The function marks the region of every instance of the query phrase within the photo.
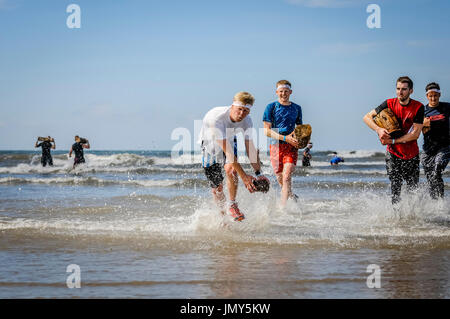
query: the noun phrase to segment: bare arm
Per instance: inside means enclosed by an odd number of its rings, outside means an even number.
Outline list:
[[[395,144],[402,143],[404,143],[416,140],[419,138],[421,132],[424,125],[423,124],[413,123],[413,125],[412,130],[408,133],[404,135],[399,138],[395,139]],[[389,139],[386,144],[392,144],[393,140],[391,139]]]
[[[53,141],[52,149],[55,149],[56,148],[56,144],[54,138]]]
[[[73,150],[71,146],[69,153],[69,157],[71,157]]]
[[[374,121],[373,122],[373,117],[377,114],[375,109],[374,109],[369,112],[363,117],[363,121],[365,122],[368,127],[375,131],[378,135],[381,143],[383,143],[390,139],[390,135],[389,135],[387,130],[376,125]]]
[[[90,149],[90,144],[88,140],[87,139],[87,143],[82,145],[82,147],[86,149]]]
[[[363,121],[365,122],[368,127],[375,131],[376,131],[381,128],[380,127],[376,125],[374,121],[373,122],[373,117],[376,116],[376,110],[374,109],[369,112],[363,117]]]
[[[260,162],[259,153],[256,149],[252,140],[245,140],[245,145],[247,154],[250,161],[251,166],[253,167],[254,171],[259,171],[261,170],[261,166]]]
[[[236,156],[234,155],[233,148],[226,139],[224,140],[217,140],[218,145],[220,146],[226,155],[227,159],[231,159],[231,164],[232,166],[236,171],[241,178],[246,187],[250,192],[255,192],[256,188],[253,183],[254,177],[251,176],[246,174],[242,167],[238,162]]]
[[[284,140],[291,145],[297,148],[299,147],[299,143],[297,139],[295,138],[294,131],[287,135],[282,135],[272,130],[272,125],[270,122],[266,122],[264,121],[263,123],[264,127],[264,131],[265,135],[271,138],[278,140]]]

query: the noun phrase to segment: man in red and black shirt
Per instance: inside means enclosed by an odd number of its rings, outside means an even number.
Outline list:
[[[391,183],[392,203],[399,203],[402,184],[404,179],[407,185],[407,189],[411,191],[417,188],[419,180],[419,150],[417,142],[423,126],[424,114],[424,106],[419,102],[410,98],[410,96],[413,92],[413,81],[408,77],[405,76],[398,79],[396,85],[397,98],[388,99],[379,106],[368,113],[364,117],[364,122],[373,130],[377,132],[380,141],[383,145],[387,145],[386,160],[386,169]],[[390,108],[397,118],[401,126],[402,136],[395,139],[388,134],[387,130],[376,125],[372,118],[386,108]]]

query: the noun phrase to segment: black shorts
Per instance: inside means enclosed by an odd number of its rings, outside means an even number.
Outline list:
[[[77,164],[85,163],[85,161],[84,157],[75,157],[74,160],[74,165],[79,165]]]
[[[305,155],[302,160],[302,166],[307,167],[311,166],[309,157],[305,157]]]
[[[217,163],[208,167],[204,167],[204,171],[207,178],[211,187],[213,188],[217,188],[223,181],[224,177],[222,173],[222,170],[223,164],[219,163]]]
[[[48,164],[49,166],[53,166],[53,162],[52,157],[47,155],[48,156],[42,156],[41,159],[41,163],[43,167],[44,165],[44,167]]]
[[[418,155],[413,158],[408,160],[404,160],[387,151],[386,154],[386,168],[388,177],[392,180],[400,181],[398,182],[402,183],[403,179],[408,182],[410,181],[414,184],[418,184],[419,180],[419,166],[420,160]]]

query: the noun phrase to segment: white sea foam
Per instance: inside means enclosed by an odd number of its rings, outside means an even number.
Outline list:
[[[188,241],[213,243],[224,240],[237,243],[262,244],[332,245],[356,247],[367,245],[372,246],[438,245],[450,247],[450,231],[449,200],[433,201],[427,197],[427,193],[403,194],[401,204],[394,210],[391,204],[389,196],[363,192],[356,192],[331,200],[300,198],[298,203],[290,202],[285,210],[278,209],[277,191],[272,190],[267,194],[250,194],[241,188],[238,192],[239,207],[247,218],[242,222],[234,222],[228,216],[223,218],[208,196],[200,206],[184,200],[179,204],[170,200],[162,201],[160,210],[143,212],[133,208],[133,201],[124,203],[121,209],[111,211],[106,218],[96,218],[96,214],[77,213],[78,208],[71,214],[52,215],[42,218],[22,218],[0,217],[0,230],[26,232],[32,231],[48,235],[61,236],[88,236],[114,238],[130,238],[162,241]]]
[[[132,169],[137,169],[141,167],[149,167],[152,162],[152,158],[147,158],[136,156],[133,154],[116,154],[109,156],[101,156],[90,154],[86,154],[86,163],[79,165],[73,171],[73,159],[53,158],[53,166],[41,167],[39,160],[33,160],[28,164],[22,163],[12,167],[0,167],[0,174],[39,174],[62,173],[85,172],[91,172],[95,171],[102,172],[126,172]]]
[[[36,177],[28,178],[6,177],[0,177],[0,184],[56,184],[79,185],[128,185],[132,186],[155,187],[168,187],[172,186],[181,185],[186,181],[182,179],[180,180],[113,180],[103,179],[95,177],[90,177],[71,176],[69,177],[60,177],[42,178]]]
[[[380,155],[384,153],[384,151],[366,150],[352,150],[354,151],[348,150],[338,150],[340,151],[336,151],[337,155],[346,158],[368,158],[373,157],[380,154]],[[331,151],[328,155],[330,157],[334,155]]]
[[[380,176],[383,175],[387,175],[386,170],[384,169],[372,169],[368,170],[354,169],[349,168],[345,166],[331,167],[331,168],[327,170],[314,168],[314,166],[312,166],[304,170],[304,173],[311,175],[344,175],[349,174],[372,175],[376,175]],[[298,168],[296,172],[299,172]]]
[[[378,166],[380,165],[385,166],[385,162],[384,160],[382,161],[374,161],[354,162],[350,162],[348,161],[339,163],[339,166],[347,167],[352,166],[352,167],[365,166]],[[311,160],[311,167],[329,167],[331,166],[330,161],[317,161]]]

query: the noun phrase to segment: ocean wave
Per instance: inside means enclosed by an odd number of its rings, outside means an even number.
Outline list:
[[[116,239],[120,240],[144,242],[153,248],[157,245],[165,245],[173,249],[186,244],[202,248],[207,247],[209,242],[213,248],[221,244],[238,246],[259,244],[266,245],[288,245],[354,247],[405,247],[409,246],[450,247],[450,220],[448,214],[448,201],[433,201],[422,195],[407,195],[395,211],[391,205],[389,196],[380,196],[365,191],[364,196],[356,196],[352,194],[333,200],[313,199],[300,199],[298,204],[290,203],[285,210],[277,210],[277,201],[273,198],[259,197],[251,195],[240,196],[240,207],[247,217],[243,223],[234,223],[228,215],[223,219],[210,200],[199,204],[195,198],[178,200],[174,199],[161,200],[157,206],[163,206],[156,210],[135,210],[132,200],[110,211],[98,206],[99,214],[95,207],[87,212],[76,207],[71,214],[53,214],[39,218],[35,216],[15,218],[0,216],[0,232],[17,232],[26,236],[68,236],[72,238],[87,236],[92,239],[105,240]]]
[[[328,150],[330,151],[319,151],[312,153],[313,157],[315,155],[331,157],[335,155],[334,152],[335,152],[340,156],[347,158],[359,159],[366,158],[370,159],[371,158],[384,158],[385,156],[385,152],[383,152],[372,150],[338,150],[334,151]]]
[[[106,179],[90,176],[87,177],[73,176],[59,177],[32,177],[28,178],[18,177],[0,177],[0,185],[25,185],[29,184],[48,185],[81,186],[88,186],[105,187],[112,186],[133,187],[156,188],[175,188],[192,189],[198,187],[202,189],[209,189],[209,183],[205,177],[195,178],[166,179],[162,180],[153,180],[131,179],[124,180],[116,179]],[[366,191],[387,189],[389,186],[389,180],[381,181],[358,180],[352,181],[335,181],[331,180],[317,181],[300,180],[293,178],[293,187],[301,192],[305,191],[312,192],[323,190],[329,191],[350,190],[357,190]],[[271,192],[277,192],[277,183],[273,177],[271,177]],[[446,190],[450,189],[450,183],[446,182],[444,186]]]
[[[76,176],[72,177],[62,177],[40,178],[35,177],[31,178],[9,177],[4,177],[0,178],[0,184],[9,184],[16,185],[27,184],[68,185],[102,186],[115,185],[141,186],[144,187],[192,187],[197,185],[202,186],[208,185],[206,179],[193,179],[163,180],[115,180],[103,179],[95,177],[81,177]]]
[[[383,166],[384,167],[386,165],[384,160],[382,161],[368,161],[356,162],[348,161],[341,163],[339,163],[339,167],[354,167],[363,168],[367,167],[367,168],[379,166]],[[315,161],[314,159],[310,161],[311,165],[311,167],[331,167],[330,161]],[[298,163],[298,167],[300,167],[301,163]],[[333,168],[335,167],[334,165]]]
[[[27,153],[23,154],[11,153],[7,153],[9,154],[0,154],[0,163],[8,161],[31,161],[31,159],[37,154],[31,154]]]
[[[201,159],[201,154],[186,154],[176,157],[139,155],[131,153],[122,153],[101,155],[87,153],[86,158],[86,163],[73,168],[73,159],[64,154],[60,154],[53,156],[54,165],[45,167],[40,166],[40,156],[35,154],[2,154],[3,158],[12,157],[19,159],[28,159],[29,163],[21,163],[11,166],[0,166],[0,174],[40,174],[44,175],[51,174],[96,173],[138,174],[157,174],[161,173],[180,174],[202,174]],[[329,164],[328,153],[324,152],[321,156],[314,156],[311,162],[311,167],[305,168],[301,166],[300,157],[295,175],[341,175],[348,174],[353,175],[357,174],[364,175],[382,176],[386,175],[384,154],[372,151],[348,151],[348,154],[343,153],[349,160],[334,167]],[[267,154],[261,154],[261,160],[263,164],[263,169],[268,174],[272,173],[270,158]],[[249,160],[246,156],[240,155],[238,159],[246,170],[251,170]],[[450,176],[448,168],[442,175]],[[368,160],[359,160],[365,158]]]
[[[148,174],[171,173],[173,174],[202,173],[203,169],[199,165],[188,167],[180,166],[182,167],[160,167],[156,166],[142,167],[103,167],[95,165],[91,165],[88,163],[80,165],[73,169],[71,162],[63,165],[59,165],[56,162],[55,165],[51,167],[43,167],[40,165],[20,164],[13,167],[0,167],[0,174],[38,174],[42,175],[57,174],[72,174],[95,173],[105,173],[128,174],[134,174],[143,175]]]
[[[357,169],[351,169],[341,166],[339,167],[329,167],[329,169],[323,169],[310,167],[308,168],[297,168],[293,175],[295,176],[324,175],[336,176],[337,175],[352,175],[375,176],[383,176],[387,175],[386,170],[382,169],[375,170],[373,169],[369,170]]]
[[[114,167],[118,166],[135,167],[144,167],[149,166],[154,164],[156,158],[139,155],[135,154],[127,153],[121,153],[117,154],[107,155],[102,155],[86,154],[86,160],[98,167]]]

